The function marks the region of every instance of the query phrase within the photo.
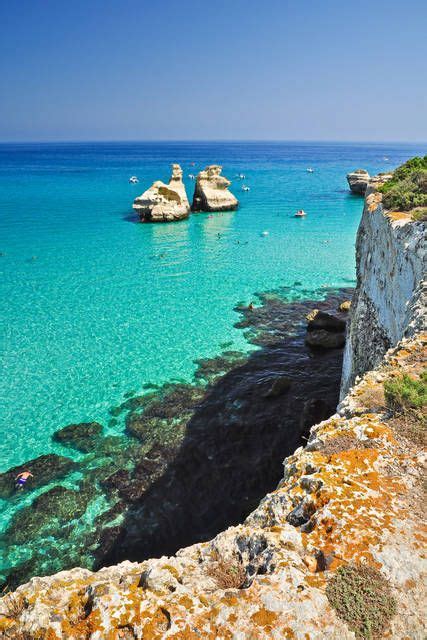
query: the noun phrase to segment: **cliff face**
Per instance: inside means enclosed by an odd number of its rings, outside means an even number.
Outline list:
[[[404,337],[413,336],[416,331],[425,330],[425,313],[426,293],[424,276],[426,255],[425,223],[412,221],[410,214],[384,211],[381,201],[381,194],[373,190],[377,183],[373,181],[368,188],[361,222],[359,227],[356,244],[357,286],[353,300],[344,356],[341,395],[345,394],[357,376],[378,365],[387,350]]]

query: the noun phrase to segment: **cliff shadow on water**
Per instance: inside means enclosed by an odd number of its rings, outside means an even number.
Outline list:
[[[248,341],[259,347],[250,354],[226,350],[216,357],[199,361],[193,383],[172,382],[159,387],[150,384],[142,395],[130,394],[120,406],[111,408],[110,427],[124,420],[125,432],[105,436],[101,425],[94,423],[71,425],[57,431],[53,438],[66,450],[81,452],[78,461],[51,453],[21,465],[34,471],[39,486],[29,487],[25,502],[13,514],[1,538],[8,557],[4,573],[6,586],[13,588],[35,575],[45,575],[76,566],[95,569],[127,559],[137,561],[152,557],[174,554],[181,547],[212,538],[220,531],[243,520],[281,479],[283,459],[306,441],[310,426],[334,413],[338,400],[342,362],[342,348],[318,350],[306,346],[306,315],[315,308],[336,312],[340,302],[352,295],[350,290],[322,291],[323,301],[308,299],[311,293],[294,287],[274,293],[258,295],[258,304],[252,308],[236,307],[241,317],[237,325],[244,330]],[[13,491],[13,480],[20,468],[14,468],[0,475],[0,495],[17,506],[18,496]],[[294,303],[285,299],[296,295],[302,298]]]
[[[196,400],[179,449],[171,454],[165,471],[143,494],[131,503],[120,526],[103,531],[96,567],[117,563],[125,559],[139,561],[151,557],[174,554],[179,548],[211,538],[226,527],[243,521],[268,491],[273,490],[283,475],[282,463],[284,458],[305,442],[311,426],[333,414],[338,401],[342,362],[342,349],[313,350],[305,345],[306,324],[305,317],[314,307],[335,312],[342,301],[352,295],[350,289],[330,293],[325,300],[315,303],[309,300],[290,303],[277,295],[260,295],[261,305],[252,309],[238,308],[243,317],[237,326],[246,329],[248,339],[261,348],[244,358],[238,357],[229,371],[215,379],[216,370],[223,371],[226,353],[221,357],[200,362],[196,378],[211,379],[206,392]],[[122,477],[109,478],[110,485],[120,492]],[[138,416],[129,422],[137,425]]]

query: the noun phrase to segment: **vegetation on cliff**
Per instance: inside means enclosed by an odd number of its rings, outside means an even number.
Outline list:
[[[427,217],[427,154],[423,157],[415,157],[409,160],[394,171],[392,178],[379,187],[380,192],[383,193],[383,203],[386,208],[404,211],[409,211],[417,208],[416,218],[425,220]]]

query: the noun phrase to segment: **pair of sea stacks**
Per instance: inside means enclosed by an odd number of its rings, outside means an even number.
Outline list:
[[[222,167],[218,165],[209,166],[198,174],[191,209],[182,178],[183,173],[179,164],[172,164],[172,175],[168,184],[158,181],[154,182],[152,186],[134,201],[133,207],[142,221],[161,222],[170,222],[184,219],[188,217],[191,210],[196,212],[205,211],[224,211],[235,210],[238,206],[238,201],[228,188],[232,182],[221,175]]]

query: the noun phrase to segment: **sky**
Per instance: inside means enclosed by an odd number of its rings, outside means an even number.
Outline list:
[[[356,3],[335,0],[85,0],[0,0],[0,141],[119,140],[271,140],[427,141],[427,0],[360,0]]]

